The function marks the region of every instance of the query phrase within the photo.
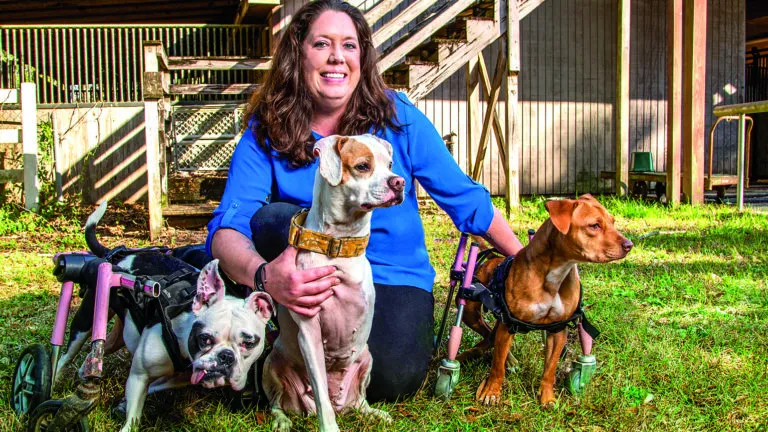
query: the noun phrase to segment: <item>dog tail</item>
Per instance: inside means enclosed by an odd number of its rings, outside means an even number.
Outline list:
[[[92,253],[98,257],[102,258],[107,255],[109,249],[99,243],[96,234],[96,226],[105,213],[106,211],[108,202],[105,200],[89,216],[85,225],[85,238],[87,246]]]

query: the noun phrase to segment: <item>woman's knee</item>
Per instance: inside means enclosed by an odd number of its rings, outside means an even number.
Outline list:
[[[252,232],[252,240],[257,251],[266,261],[271,261],[283,252],[288,245],[288,235],[290,227],[290,222],[293,215],[302,210],[302,207],[294,204],[282,202],[276,202],[261,207],[254,215],[251,219],[250,224]]]

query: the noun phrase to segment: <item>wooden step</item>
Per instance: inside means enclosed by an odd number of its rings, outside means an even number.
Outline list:
[[[465,64],[468,58],[472,58],[492,42],[499,37],[499,28],[493,21],[483,20],[467,20],[467,42],[452,41],[439,43],[438,54],[439,61],[436,66],[425,68],[421,65],[417,68],[409,65],[409,72],[408,83],[409,87],[408,96],[413,100],[417,100],[425,96],[443,81],[449,77]]]
[[[254,92],[261,86],[258,84],[173,84],[169,86],[169,92],[172,94],[191,95],[200,94],[211,94],[222,95],[220,94],[232,95],[249,94]]]
[[[378,63],[378,68],[380,72],[384,72],[402,60],[408,54],[430,38],[436,31],[455,19],[458,14],[466,9],[475,2],[472,0],[458,0],[450,4],[444,5],[442,9],[434,11],[432,19],[422,24],[418,29],[410,32],[408,36],[396,43],[394,47],[386,52],[380,59]]]
[[[268,70],[271,68],[271,58],[226,57],[168,57],[168,70]]]

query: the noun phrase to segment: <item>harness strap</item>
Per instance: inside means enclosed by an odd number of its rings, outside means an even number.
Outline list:
[[[162,287],[160,296],[157,298],[158,302],[163,341],[167,352],[173,363],[175,372],[181,372],[191,366],[191,362],[182,356],[178,339],[173,330],[172,319],[190,306],[196,292],[196,283],[190,280],[185,288],[175,291],[165,289],[177,283],[182,283],[196,272],[189,269],[180,269],[162,278],[158,282]]]
[[[587,320],[582,305],[582,300],[583,290],[580,282],[579,300],[577,308],[571,316],[565,320],[547,324],[536,324],[527,322],[519,319],[513,315],[508,306],[505,295],[505,283],[515,256],[509,256],[500,264],[495,269],[488,288],[491,293],[490,303],[496,307],[489,307],[493,314],[505,324],[511,334],[522,333],[527,333],[531,331],[544,331],[555,333],[562,331],[570,324],[574,324],[580,320],[585,331],[591,336],[595,338],[599,335],[599,331]]]

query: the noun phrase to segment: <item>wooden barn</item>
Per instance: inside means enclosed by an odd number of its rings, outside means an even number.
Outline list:
[[[633,153],[650,153],[654,171],[668,171],[668,160],[677,160],[676,174],[684,173],[682,187],[694,202],[701,202],[705,166],[711,159],[714,173],[735,173],[738,135],[735,122],[718,124],[709,153],[709,128],[714,122],[713,107],[747,101],[766,82],[764,68],[745,79],[746,62],[764,64],[747,51],[745,33],[768,41],[768,10],[761,0],[520,0],[509,3],[498,0],[354,0],[373,27],[380,56],[379,69],[392,87],[407,92],[441,132],[459,164],[497,195],[507,195],[513,203],[520,194],[627,193]],[[230,154],[240,132],[242,104],[263,78],[276,36],[303,0],[188,0],[184,2],[148,0],[90,0],[49,2],[33,8],[24,2],[0,0],[0,88],[13,88],[26,81],[37,82],[40,120],[53,120],[58,171],[64,193],[80,191],[92,201],[115,197],[163,204],[166,214],[173,214],[175,204],[217,199]],[[752,139],[753,179],[768,176],[760,162],[766,160],[766,140]],[[759,55],[766,46],[753,44]],[[670,101],[681,108],[670,112]]]

